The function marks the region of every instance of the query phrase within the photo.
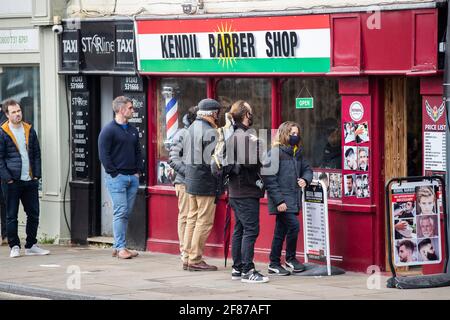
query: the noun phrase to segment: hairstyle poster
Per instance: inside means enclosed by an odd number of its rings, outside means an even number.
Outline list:
[[[409,266],[431,264],[438,264],[442,261],[441,247],[439,215],[436,197],[436,193],[438,185],[425,180],[419,182],[409,182],[395,183],[391,185],[391,215],[393,252],[394,262],[395,266]]]

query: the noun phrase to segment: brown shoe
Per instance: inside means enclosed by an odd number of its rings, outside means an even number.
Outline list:
[[[217,267],[212,265],[208,265],[205,261],[202,261],[196,264],[189,264],[188,266],[188,270],[191,271],[217,271],[218,268]]]
[[[140,254],[136,251],[127,249],[123,249],[126,250],[131,254],[132,258],[136,257]],[[114,249],[112,253],[112,257],[117,257],[118,250],[116,249]]]
[[[188,270],[188,263],[187,262],[183,262],[183,270]]]
[[[132,258],[132,254],[126,249],[123,249],[119,251],[118,250],[117,257],[120,259],[130,259]]]
[[[131,254],[132,258],[134,258],[138,256],[139,254],[137,251],[128,249],[124,249],[127,251]]]

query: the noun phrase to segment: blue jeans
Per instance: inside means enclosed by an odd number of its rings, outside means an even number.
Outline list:
[[[286,262],[296,258],[296,251],[298,235],[300,228],[299,224],[298,217],[295,213],[289,213],[278,213],[276,216],[276,222],[270,255],[270,265],[280,265],[280,261],[283,243],[286,238]]]
[[[5,201],[6,201],[6,219],[8,243],[11,248],[17,245],[20,247],[20,240],[18,236],[18,216],[19,204],[21,201],[27,216],[26,229],[26,241],[25,248],[28,249],[37,243],[37,233],[39,222],[39,205],[38,188],[39,184],[38,180],[22,181],[19,180],[9,184],[2,182],[2,189]]]
[[[128,223],[128,219],[133,207],[139,185],[139,179],[134,175],[124,175],[120,174],[113,178],[110,174],[106,174],[106,185],[112,201],[113,207],[113,227],[114,243],[113,248],[120,250],[126,248],[126,234]]]
[[[254,254],[254,248],[256,240],[259,234],[259,211],[260,207],[259,202],[259,198],[230,198],[229,202],[235,213],[235,223],[232,241],[232,246],[233,268],[242,272],[246,273],[255,267],[253,262]]]

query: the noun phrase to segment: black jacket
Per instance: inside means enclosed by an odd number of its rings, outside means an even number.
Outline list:
[[[15,138],[9,127],[9,122],[5,122],[1,127],[0,134],[0,176],[2,181],[6,182],[12,179],[15,180],[20,180],[22,167],[22,161],[18,146]],[[39,142],[35,131],[30,124],[23,122],[30,166],[30,176],[33,178],[41,178],[41,156]]]
[[[302,155],[302,150],[299,150],[294,154],[292,146],[278,146],[271,149],[268,154],[268,160],[265,164],[265,168],[262,172],[265,185],[268,192],[268,205],[270,214],[278,214],[277,206],[283,203],[287,204],[287,212],[298,214],[302,205],[302,192],[297,182],[297,178],[302,178],[309,184],[312,180],[313,176],[313,172],[308,162]],[[278,169],[268,175],[266,170],[271,166]],[[280,161],[278,167],[274,163],[275,159]]]
[[[183,147],[184,152],[186,152],[186,163],[185,178],[186,192],[193,195],[210,196],[216,196],[216,192],[218,187],[217,180],[211,173],[211,155],[213,154],[217,139],[216,140],[217,131],[213,128],[209,122],[201,118],[197,118],[188,129],[189,133],[184,140]]]
[[[261,165],[260,154],[260,144],[259,140],[253,141],[250,137],[250,131],[243,125],[237,124],[233,135],[228,141],[226,150],[228,161],[235,168],[230,171],[228,189],[230,198],[260,198],[264,197],[264,189],[257,186],[257,181],[261,179],[260,172]],[[234,152],[230,154],[230,150],[234,150]],[[229,158],[232,155],[233,159]]]

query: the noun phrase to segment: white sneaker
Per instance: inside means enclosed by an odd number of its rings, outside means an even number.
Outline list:
[[[51,251],[42,249],[36,245],[33,245],[31,248],[27,249],[25,249],[25,255],[48,255],[50,252]]]
[[[20,257],[20,247],[16,245],[11,248],[10,255],[11,258],[15,258]]]

